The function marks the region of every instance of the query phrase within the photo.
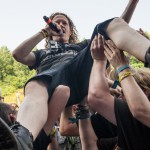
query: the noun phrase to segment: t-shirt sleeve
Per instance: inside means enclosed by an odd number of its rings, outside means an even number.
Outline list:
[[[90,41],[89,39],[86,39],[76,44],[79,46],[80,46],[81,49],[83,49],[89,45]]]
[[[35,55],[36,61],[34,65],[32,66],[28,66],[30,70],[36,69],[39,65],[40,63],[41,52],[43,51],[39,50],[35,50],[37,51],[33,51],[34,55]]]

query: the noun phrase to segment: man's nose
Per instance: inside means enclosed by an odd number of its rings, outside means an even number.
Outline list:
[[[61,22],[58,23],[60,24],[58,25],[63,26],[63,23]]]

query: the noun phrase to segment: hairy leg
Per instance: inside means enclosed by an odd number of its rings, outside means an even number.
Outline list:
[[[110,38],[115,44],[118,48],[125,51],[129,53],[137,58],[142,61],[145,61],[145,56],[146,52],[150,46],[150,41],[140,34],[135,30],[128,25],[125,21],[119,18],[116,18],[112,21],[111,21],[106,30],[107,33]]]
[[[48,109],[47,100],[48,102],[48,94],[46,86],[43,82],[39,81],[32,81],[28,83],[25,88],[25,97],[19,109],[17,117],[17,121],[21,123],[20,124],[27,128],[32,134],[34,138],[35,139],[40,131],[44,125],[47,119]]]
[[[44,126],[44,130],[47,135],[49,134],[54,124],[58,119],[58,118],[60,115],[62,111],[65,107],[68,101],[70,95],[70,91],[69,87],[61,85],[59,85],[55,90],[52,97],[51,98],[50,103],[49,101],[48,112],[48,118],[46,124]]]

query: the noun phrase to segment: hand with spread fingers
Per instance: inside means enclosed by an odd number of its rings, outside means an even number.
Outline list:
[[[102,35],[98,34],[99,35],[96,35],[91,44],[91,49],[90,47],[91,53],[93,60],[106,60],[106,58],[104,54],[104,45],[103,47],[104,43],[103,45],[104,41],[104,37],[103,39]]]
[[[105,48],[104,53],[108,60],[112,65],[114,68],[120,68],[118,67],[125,65],[126,63],[127,65],[129,61],[127,61],[126,57],[123,52],[124,51],[119,50],[116,46],[111,40],[107,40],[106,42],[105,40],[104,48],[104,50]]]

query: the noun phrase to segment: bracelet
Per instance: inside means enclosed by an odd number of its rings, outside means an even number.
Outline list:
[[[119,68],[118,68],[117,72],[118,74],[124,70],[131,67],[128,66],[130,65],[125,65],[123,66]]]
[[[48,32],[44,29],[43,28],[40,32],[40,34],[41,32],[44,38],[48,37]]]
[[[54,127],[53,127],[49,135],[52,136],[54,136],[56,132],[56,128]]]
[[[73,125],[73,123],[77,123],[79,119],[87,119],[91,117],[91,115],[88,108],[85,107],[87,106],[79,105],[78,106],[75,116],[76,114],[76,118],[69,117],[68,119]]]
[[[79,119],[77,120],[81,119],[85,119],[90,118],[91,115],[90,114],[89,109],[85,106],[79,104],[77,110],[76,114],[74,115],[76,115],[76,119]]]
[[[119,83],[118,79],[116,79],[113,84],[112,87],[114,90],[119,84]]]
[[[119,76],[119,82],[120,82],[125,78],[129,76],[133,76],[132,75],[131,71],[129,71],[124,73],[120,75]]]

